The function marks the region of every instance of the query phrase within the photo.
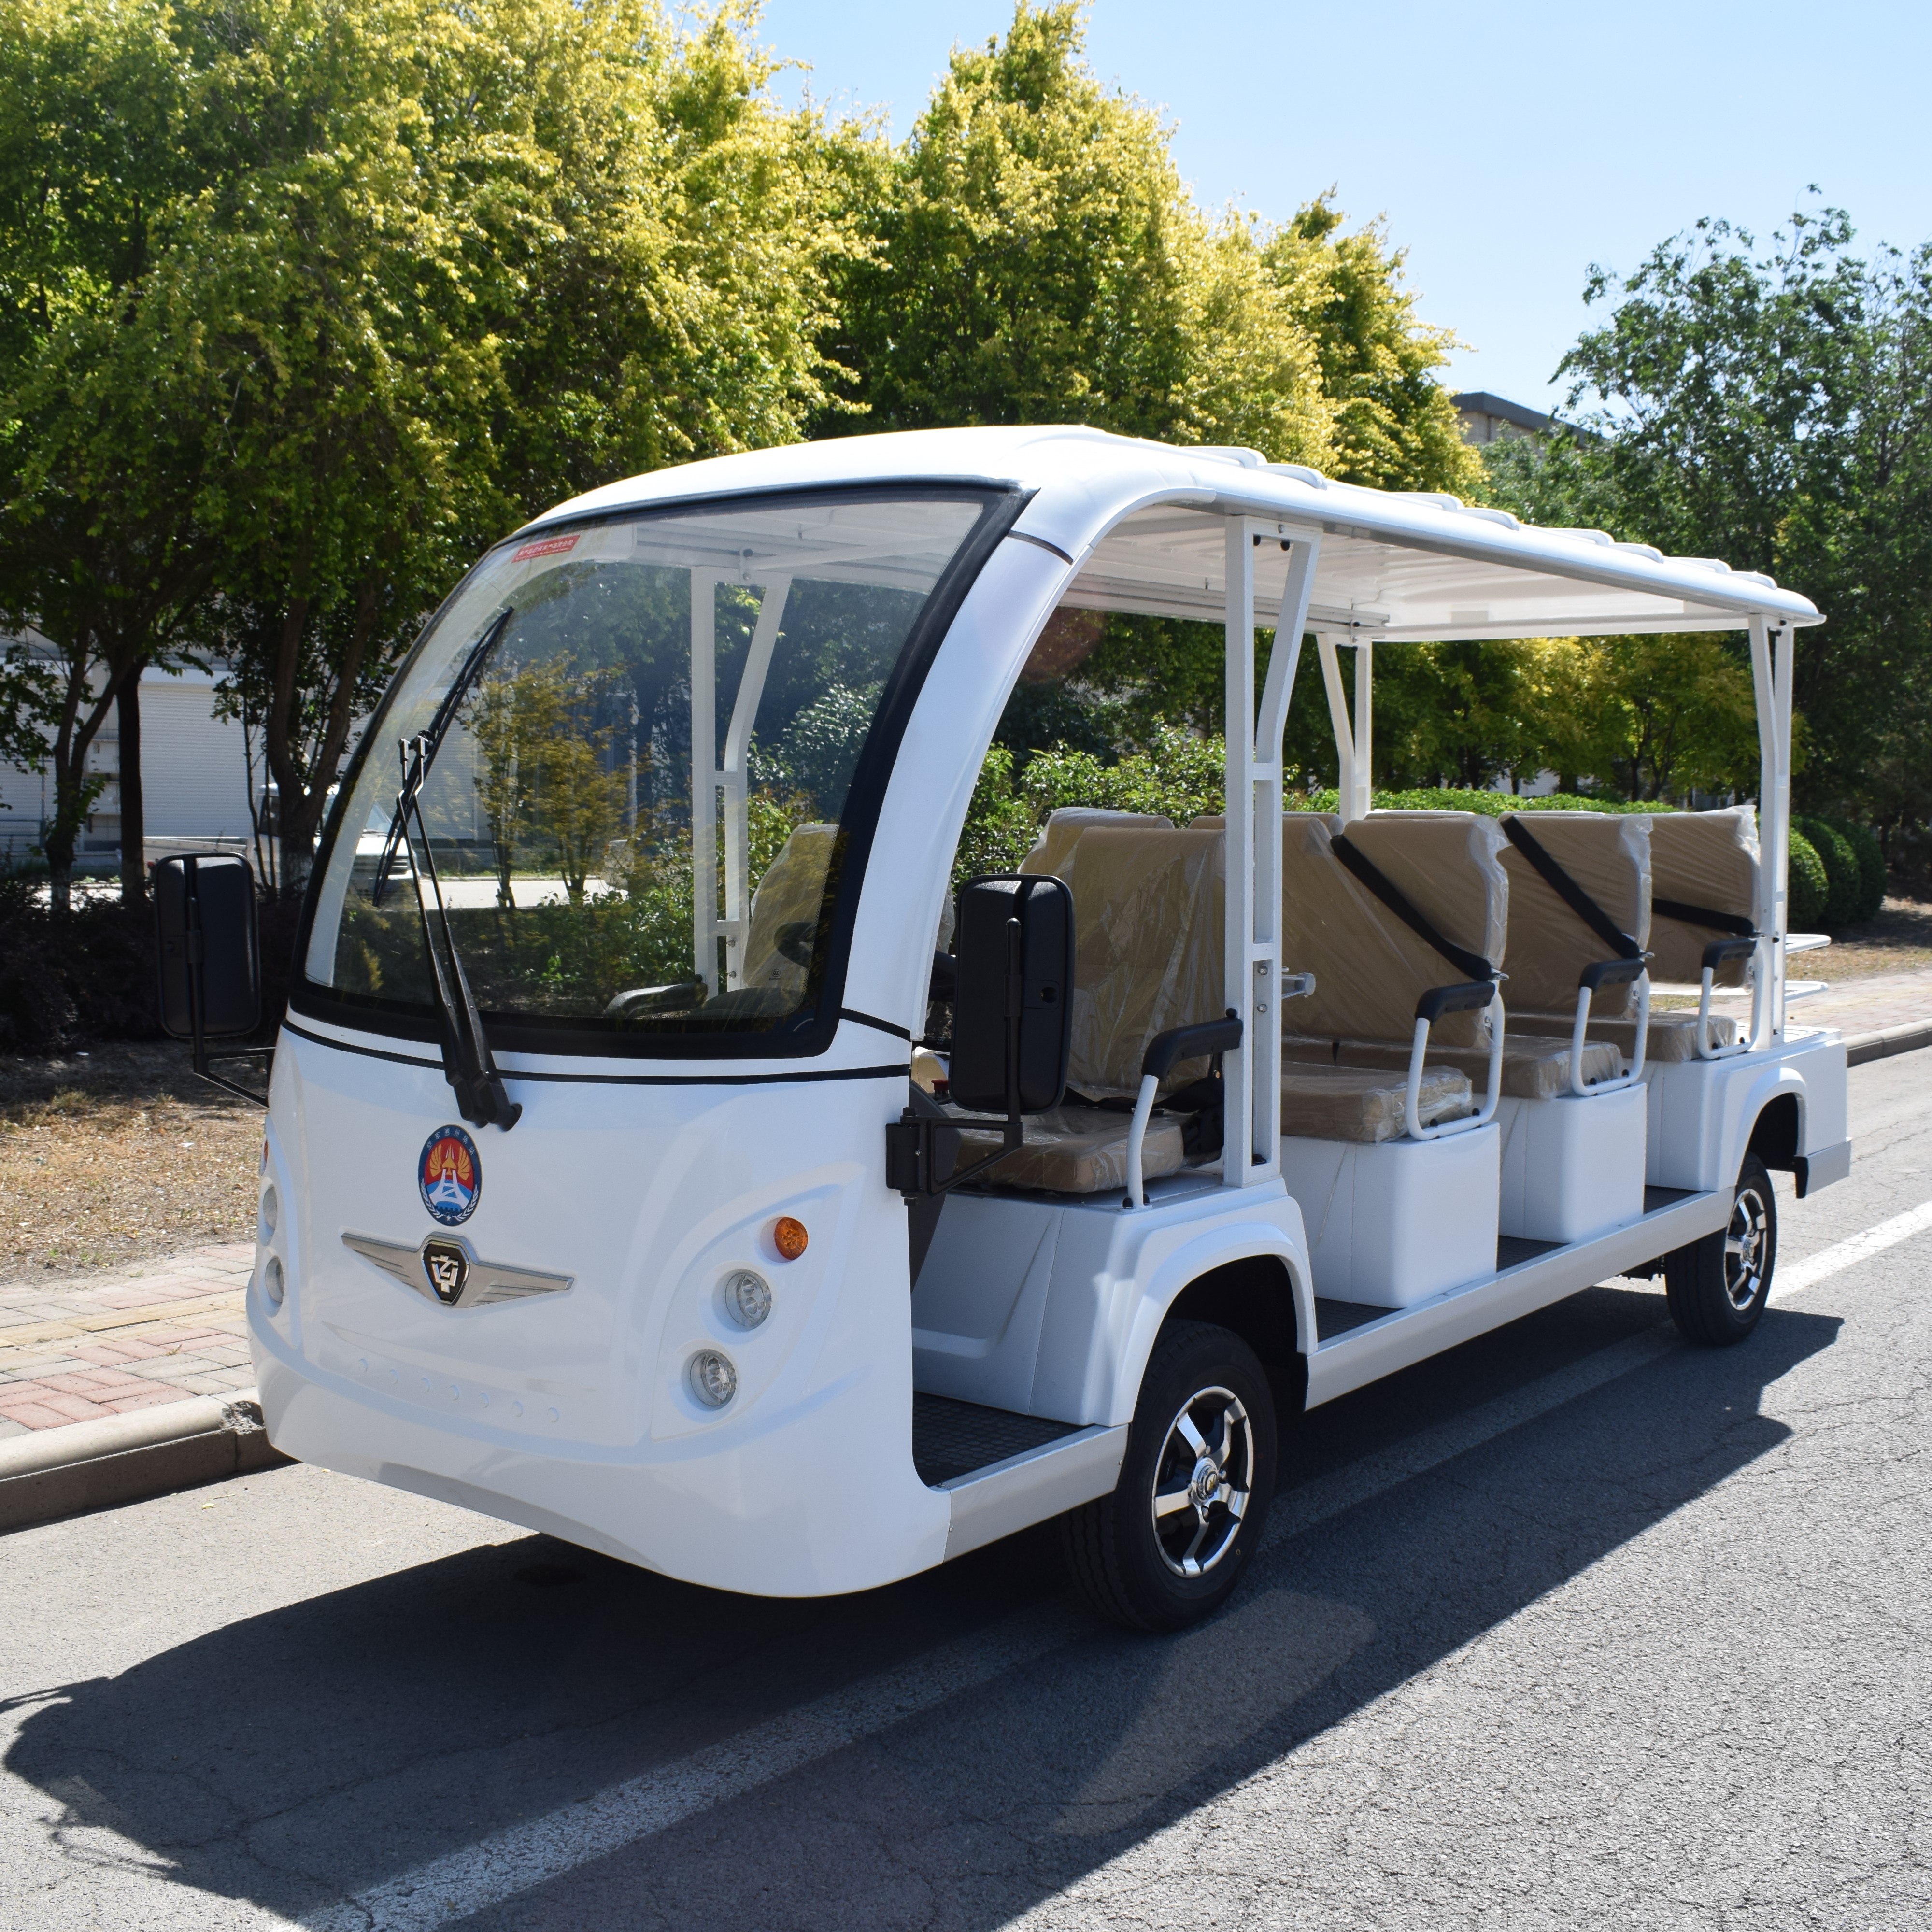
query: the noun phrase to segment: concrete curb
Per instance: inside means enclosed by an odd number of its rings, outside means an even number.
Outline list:
[[[280,1465],[289,1461],[269,1444],[256,1393],[251,1388],[226,1397],[194,1397],[97,1420],[70,1424],[0,1442],[0,1532]]]
[[[1856,1066],[1875,1060],[1932,1046],[1932,1020],[1910,1022],[1881,1030],[1847,1036],[1845,1042],[1849,1066]]]

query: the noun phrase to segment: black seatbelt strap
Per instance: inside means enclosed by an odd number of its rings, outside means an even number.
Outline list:
[[[1652,914],[1684,922],[1742,938],[1756,938],[1758,932],[1751,921],[1736,915],[1677,901],[1652,897]]]
[[[1498,976],[1498,969],[1480,956],[1456,944],[1442,933],[1385,875],[1345,835],[1336,834],[1331,838],[1331,849],[1337,859],[1368,890],[1414,933],[1463,974],[1465,980],[1495,981]]]
[[[1506,837],[1558,896],[1620,959],[1641,959],[1645,954],[1636,940],[1617,926],[1600,906],[1528,832],[1516,814],[1505,814],[1500,820]]]

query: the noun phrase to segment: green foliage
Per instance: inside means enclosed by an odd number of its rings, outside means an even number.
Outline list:
[[[1194,205],[1171,155],[1172,130],[1151,109],[1102,85],[1085,63],[1080,8],[1018,1],[1005,38],[955,50],[947,72],[903,148],[846,169],[854,218],[872,244],[842,270],[842,316],[829,352],[850,373],[838,406],[820,413],[819,434],[976,424],[1074,422],[1180,443],[1237,444],[1381,487],[1474,490],[1480,472],[1434,371],[1446,361],[1453,338],[1423,322],[1379,227],[1341,235],[1342,216],[1323,198],[1278,228],[1235,210],[1213,219]]]
[[[1015,779],[1015,758],[1010,748],[996,742],[988,750],[969,808],[956,861],[954,884],[979,873],[1012,870],[1033,845],[1046,819],[1054,810],[1076,806],[1133,812],[1166,817],[1178,826],[1222,811],[1225,798],[1223,750],[1221,743],[1164,724],[1156,727],[1150,744],[1110,764],[1089,752],[1058,746],[1033,756]]]
[[[1599,796],[1556,793],[1528,797],[1492,790],[1442,788],[1371,792],[1371,808],[1376,810],[1458,811],[1498,816],[1516,812],[1549,811],[1618,813],[1652,813],[1675,810],[1674,807],[1652,802],[1621,801]],[[1306,809],[1331,813],[1340,809],[1339,795],[1330,788],[1306,794]]]
[[[1855,847],[1828,820],[1808,816],[1793,816],[1793,830],[1810,844],[1824,867],[1827,888],[1821,915],[1826,930],[1835,932],[1856,922],[1861,916],[1865,890]]]
[[[1761,252],[1750,234],[1711,220],[1660,244],[1626,278],[1594,269],[1584,292],[1609,311],[1564,358],[1580,431],[1538,448],[1496,445],[1488,460],[1492,498],[1536,520],[1594,524],[1617,536],[1770,573],[1814,598],[1828,621],[1798,633],[1796,704],[1808,728],[1810,758],[1798,788],[1809,800],[1852,803],[1894,825],[1932,813],[1932,776],[1923,755],[1932,708],[1932,438],[1924,388],[1932,344],[1932,245],[1860,257],[1841,211],[1801,214]]]
[[[1825,930],[1830,886],[1826,866],[1816,849],[1794,826],[1789,841],[1787,925],[1791,932]]]
[[[1861,922],[1876,916],[1882,909],[1888,886],[1888,870],[1883,850],[1876,835],[1868,827],[1842,819],[1827,819],[1823,821],[1850,844],[1856,859],[1860,884],[1856,918]]]

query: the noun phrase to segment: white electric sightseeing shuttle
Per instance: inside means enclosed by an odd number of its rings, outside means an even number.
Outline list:
[[[1375,493],[1238,449],[1174,448],[1076,428],[868,436],[700,462],[611,485],[551,512],[484,556],[425,629],[366,734],[319,852],[272,1070],[249,1324],[268,1430],[290,1455],[496,1515],[700,1585],[774,1595],[862,1590],[1058,1516],[1075,1576],[1100,1610],[1142,1628],[1176,1628],[1224,1600],[1259,1537],[1277,1472],[1277,1421],[1617,1274],[1660,1275],[1687,1337],[1740,1341],[1764,1308],[1776,1254],[1772,1168],[1815,1188],[1848,1172],[1845,1051],[1837,1034],[1792,1024],[1786,888],[1793,634],[1819,614],[1765,577],[1427,496]],[[1700,631],[1743,633],[1756,685],[1763,778],[1755,812],[1482,814],[1370,810],[1372,654],[1414,640]],[[1213,622],[1226,636],[1226,814],[1184,824],[1119,812],[1060,812],[1012,874],[962,879],[957,848],[982,759],[1017,680],[1073,667],[1111,612]],[[256,978],[245,871],[208,859],[163,868],[164,996],[199,1058],[249,1024]],[[1340,810],[1285,811],[1283,724],[1310,638],[1339,752]]]

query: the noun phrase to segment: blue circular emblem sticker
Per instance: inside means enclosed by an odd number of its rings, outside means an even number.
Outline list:
[[[475,1211],[481,1196],[481,1158],[472,1137],[460,1126],[447,1125],[434,1130],[424,1145],[418,1162],[419,1189],[424,1206],[434,1219],[446,1226],[457,1226],[467,1220]]]

